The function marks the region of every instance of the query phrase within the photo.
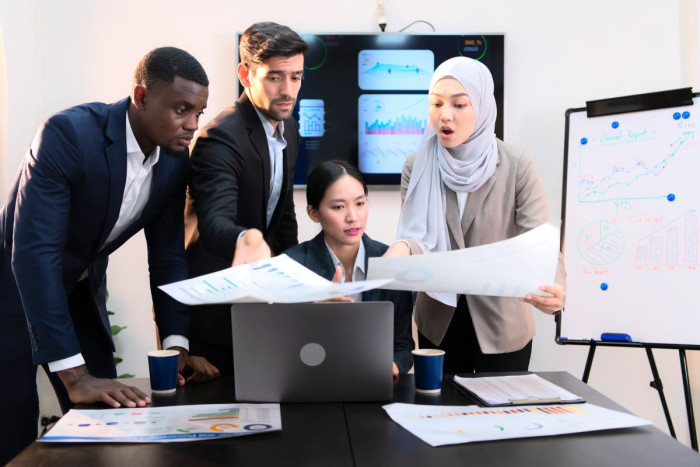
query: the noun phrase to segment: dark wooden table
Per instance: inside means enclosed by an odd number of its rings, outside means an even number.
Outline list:
[[[10,465],[44,466],[89,465],[128,467],[147,465],[190,466],[227,465],[274,466],[419,466],[424,467],[462,465],[479,466],[587,467],[594,466],[700,466],[700,455],[652,426],[539,438],[527,438],[436,447],[431,447],[392,421],[382,408],[383,402],[362,403],[281,404],[282,431],[235,438],[191,442],[138,444],[96,443],[65,444],[33,443],[12,461]],[[153,406],[236,402],[233,398],[233,379],[222,378],[213,382],[179,388],[175,396],[154,397]],[[470,405],[470,401],[448,383],[439,396],[422,396],[415,393],[413,375],[404,375],[395,383],[394,402],[443,405]],[[565,372],[537,372],[543,377],[581,396],[591,403],[616,410],[625,411],[622,407]],[[147,386],[147,380],[136,380],[137,386]]]

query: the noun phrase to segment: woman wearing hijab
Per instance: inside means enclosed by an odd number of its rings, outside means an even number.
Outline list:
[[[531,156],[527,151],[498,140],[495,135],[496,108],[491,73],[481,62],[464,57],[456,57],[443,62],[435,71],[430,84],[429,123],[417,152],[406,160],[402,175],[402,208],[397,238],[406,240],[394,243],[387,255],[419,254],[425,252],[440,252],[492,243],[514,237],[549,221],[549,210],[543,186]],[[419,332],[419,346],[445,349],[444,373],[463,373],[490,371],[520,371],[528,369],[535,326],[531,305],[550,315],[563,308],[565,295],[565,275],[561,254],[555,284],[541,286],[544,295],[530,295],[520,298],[434,293],[419,293],[416,304],[416,320]]]

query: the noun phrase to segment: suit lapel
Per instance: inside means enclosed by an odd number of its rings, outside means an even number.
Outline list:
[[[263,196],[264,202],[262,207],[264,215],[262,219],[266,219],[267,205],[269,201],[271,171],[270,158],[266,135],[261,121],[253,105],[244,92],[238,100],[238,108],[245,113],[245,119],[249,133],[249,138],[258,158],[259,158],[263,168]]]
[[[307,268],[315,272],[328,280],[332,279],[335,272],[335,266],[333,263],[325,243],[323,232],[321,232],[310,241],[307,259]]]
[[[496,178],[494,173],[487,181],[487,182],[474,192],[469,193],[466,204],[464,214],[462,218],[461,227],[463,233],[467,232],[477,213],[480,212],[484,203],[485,199],[495,184]],[[463,236],[462,239],[462,244],[463,243]]]
[[[112,105],[109,113],[106,136],[112,142],[105,150],[105,157],[109,172],[109,186],[108,207],[106,221],[101,234],[98,248],[103,245],[118,219],[124,193],[126,178],[126,112],[128,104],[128,98]]]

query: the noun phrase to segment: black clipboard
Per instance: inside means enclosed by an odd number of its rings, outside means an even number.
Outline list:
[[[559,398],[546,399],[538,398],[519,399],[504,403],[491,403],[482,399],[477,395],[462,385],[453,378],[456,376],[468,378],[508,376],[529,375],[533,372],[518,372],[516,373],[508,373],[507,375],[499,373],[481,373],[459,374],[445,374],[442,379],[447,382],[457,389],[461,394],[465,396],[470,400],[478,405],[486,407],[516,407],[530,405],[557,405],[585,403],[585,399],[580,397],[574,400],[563,400]]]

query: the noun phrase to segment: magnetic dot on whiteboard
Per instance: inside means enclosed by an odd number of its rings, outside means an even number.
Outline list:
[[[679,120],[681,117],[681,113],[679,112],[675,112],[673,115],[673,119],[675,120]]]
[[[671,202],[673,202],[674,201],[676,197],[675,198],[675,194],[671,193],[667,195],[667,200]]]
[[[688,119],[690,116],[690,112],[688,111],[684,111],[682,115],[683,120],[684,119]]]
[[[581,144],[583,145],[587,144],[588,140],[588,139],[584,137],[584,138],[581,139]]]
[[[611,125],[613,129],[617,129],[619,126],[619,122],[617,121],[613,121]]]
[[[600,288],[602,289],[600,290],[606,291],[608,288],[609,287],[607,283],[601,283]]]

